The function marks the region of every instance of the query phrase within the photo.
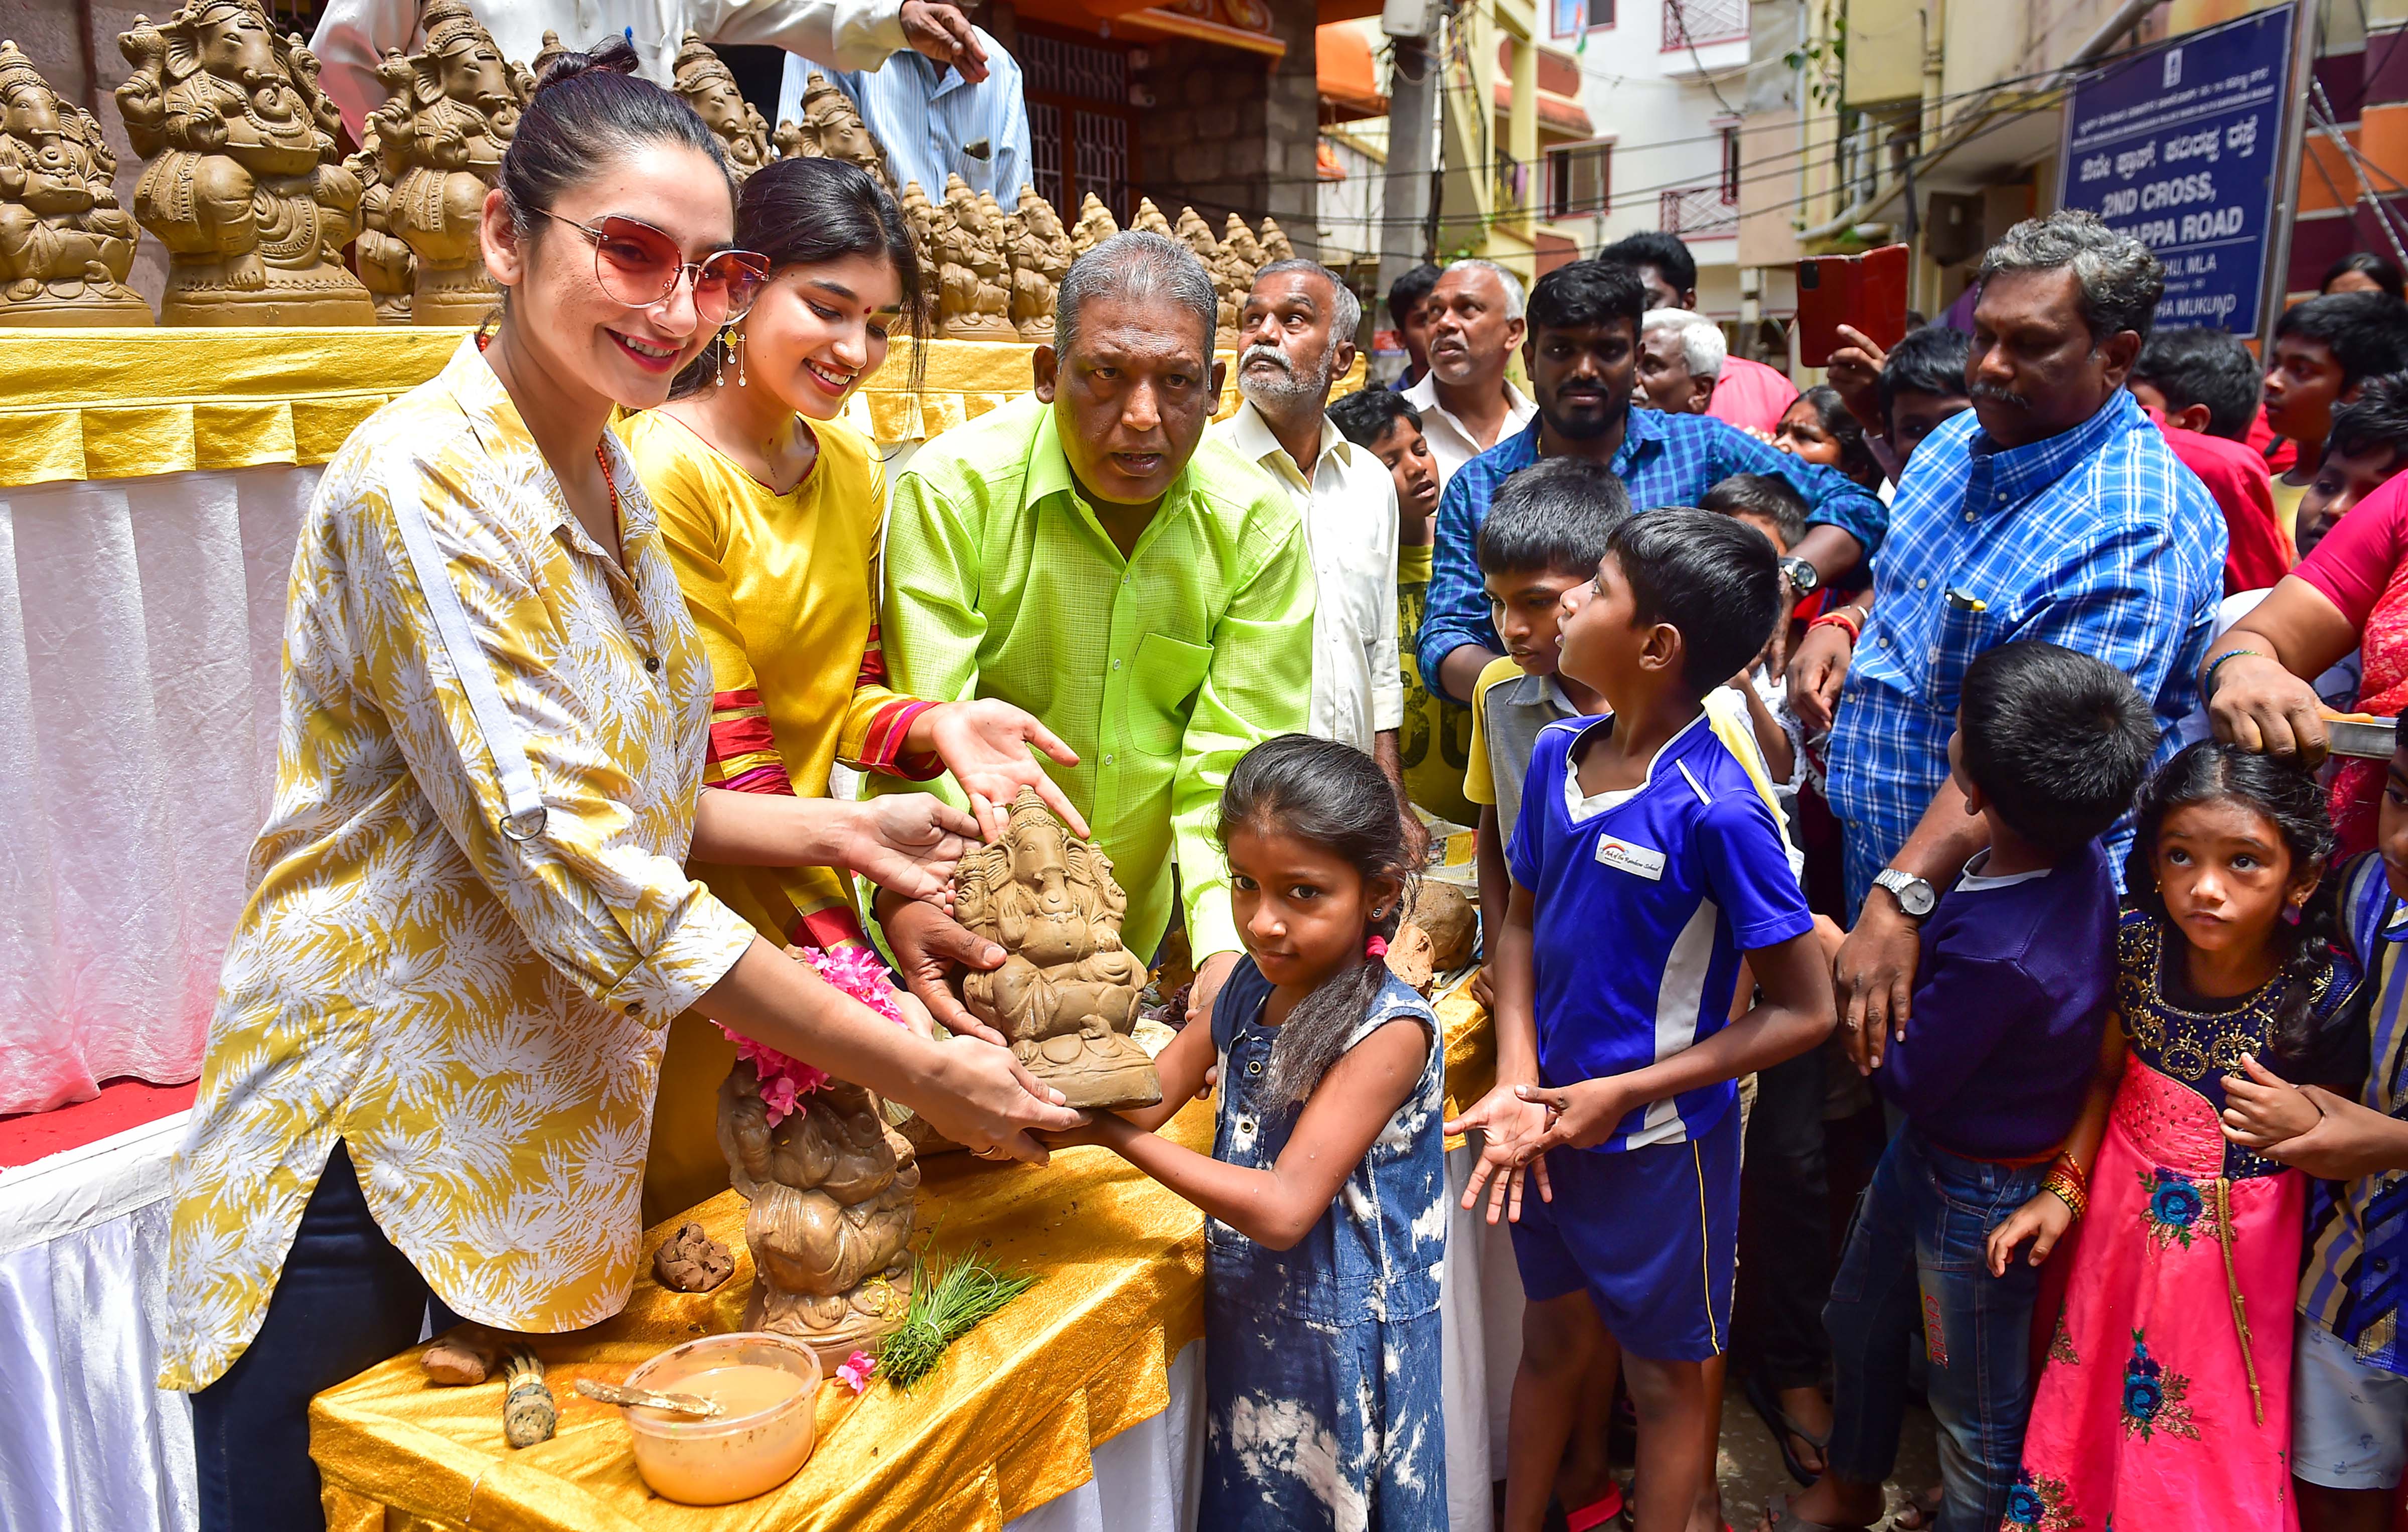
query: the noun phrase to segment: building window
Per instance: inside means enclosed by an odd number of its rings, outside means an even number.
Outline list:
[[[1615,20],[1615,0],[1551,0],[1552,33],[1557,36],[1575,36],[1588,29],[1613,26]]]
[[[1093,193],[1125,226],[1135,214],[1134,111],[1127,104],[1129,84],[1125,51],[1023,28],[1016,54],[1022,65],[1029,119],[1033,181],[1041,195],[1054,205],[1066,223],[1075,220],[1083,196]]]
[[[1578,214],[1606,210],[1610,193],[1611,144],[1596,143],[1552,150],[1547,154],[1548,181],[1548,218],[1560,221]]]
[[[1722,129],[1722,172],[1721,182],[1723,202],[1736,204],[1740,199],[1742,160],[1740,133],[1737,126],[1727,126]]]

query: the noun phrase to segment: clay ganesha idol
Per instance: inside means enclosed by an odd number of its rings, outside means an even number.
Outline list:
[[[716,1132],[737,1191],[749,1200],[746,1236],[756,1277],[742,1327],[793,1336],[830,1357],[891,1334],[906,1318],[914,1267],[909,1246],[920,1172],[910,1144],[885,1125],[876,1100],[858,1085],[830,1079],[781,1116],[764,1102],[758,1075],[740,1062],[722,1083]]]
[[[1120,944],[1127,897],[1111,876],[1111,862],[1090,844],[1074,838],[1031,790],[1025,790],[1011,807],[1003,838],[963,858],[956,872],[955,916],[967,928],[997,943],[1008,955],[1002,968],[964,977],[961,995],[969,1011],[998,1030],[1031,1074],[1063,1092],[1074,1108],[1103,1109],[1149,1105],[1161,1100],[1159,1083],[1148,1055],[1129,1036],[1148,970]]]

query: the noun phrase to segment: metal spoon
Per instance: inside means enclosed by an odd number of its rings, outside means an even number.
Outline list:
[[[692,1395],[653,1392],[580,1378],[574,1385],[581,1395],[601,1402],[629,1407],[650,1408],[670,1412],[710,1418],[721,1416],[725,1411],[719,1402]]]

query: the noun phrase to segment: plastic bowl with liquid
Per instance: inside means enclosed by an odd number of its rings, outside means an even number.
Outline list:
[[[815,1443],[815,1396],[824,1376],[812,1349],[782,1336],[767,1333],[739,1333],[693,1341],[666,1351],[636,1369],[626,1380],[632,1388],[698,1395],[719,1400],[726,1413],[708,1420],[637,1407],[624,1409],[639,1474],[655,1495],[689,1505],[721,1505],[762,1495],[789,1480],[810,1457]]]

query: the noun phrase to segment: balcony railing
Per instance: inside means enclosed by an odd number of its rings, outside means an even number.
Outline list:
[[[1736,203],[1726,199],[1719,184],[1664,191],[1659,194],[1659,225],[1662,232],[1688,238],[1709,238],[1736,235],[1740,210]]]
[[[1662,49],[1670,51],[1744,38],[1748,36],[1748,0],[1663,0]]]

